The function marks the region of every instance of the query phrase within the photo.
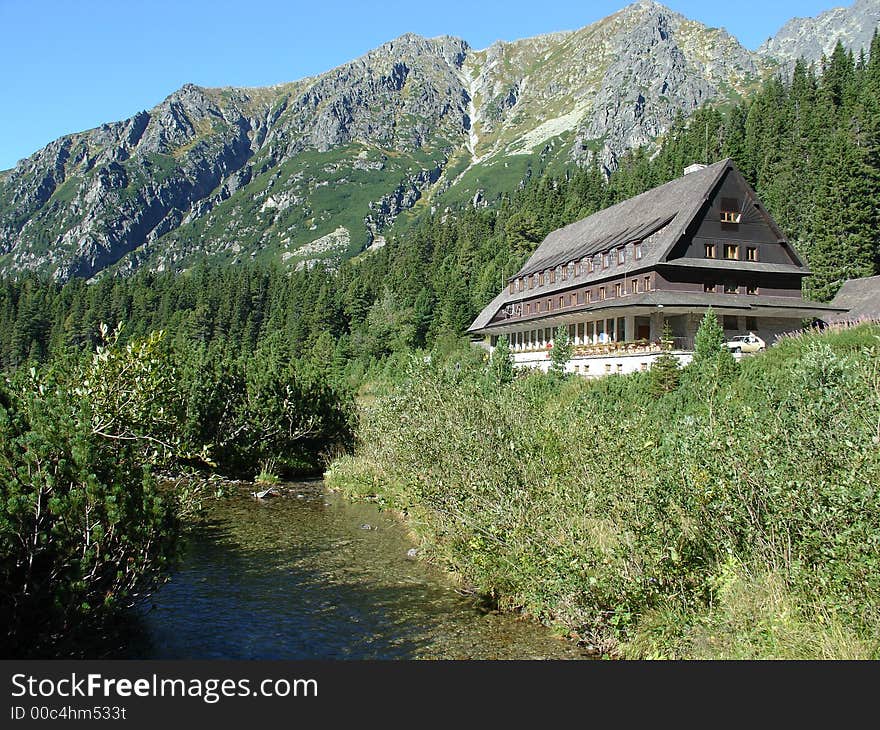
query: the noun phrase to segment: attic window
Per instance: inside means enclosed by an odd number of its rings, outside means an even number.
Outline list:
[[[758,262],[758,251],[757,247],[750,247],[752,246],[746,248],[746,257],[747,261],[754,262]]]
[[[740,205],[738,199],[728,198],[722,198],[721,203],[721,222],[726,223],[737,224],[741,222],[742,214],[740,210]]]
[[[619,266],[625,264],[626,258],[626,251],[625,247],[621,247],[618,250],[617,262]]]
[[[725,244],[724,249],[724,258],[728,260],[739,260],[739,246],[732,244]]]
[[[716,258],[716,245],[713,243],[705,243],[704,246],[705,258]]]
[[[639,261],[642,257],[642,243],[635,243],[633,247],[634,255],[634,259]]]
[[[611,254],[610,252],[606,252],[603,256],[603,268],[609,268],[611,264]]]

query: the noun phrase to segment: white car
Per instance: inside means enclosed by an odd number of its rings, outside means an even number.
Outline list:
[[[751,332],[746,335],[736,336],[724,344],[732,353],[753,353],[760,352],[766,349],[766,343],[759,337]]]

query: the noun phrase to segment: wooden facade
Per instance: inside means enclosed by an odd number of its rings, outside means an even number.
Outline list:
[[[728,336],[752,331],[771,343],[780,333],[799,328],[804,320],[827,316],[835,308],[802,299],[801,281],[810,272],[730,159],[692,171],[680,178],[551,233],[504,289],[479,315],[468,331],[492,346],[498,335],[507,334],[515,353],[539,353],[549,346],[555,328],[565,325],[584,358],[591,356],[589,348],[600,346],[603,350],[594,356],[608,357],[613,343],[622,354],[659,345],[665,325],[671,327],[677,352],[689,353],[698,323],[709,306],[717,313]],[[531,358],[519,358],[523,364],[531,364]]]

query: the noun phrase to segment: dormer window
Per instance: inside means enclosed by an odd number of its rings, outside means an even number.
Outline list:
[[[728,260],[739,260],[739,246],[732,244],[725,244],[724,249],[724,258]]]
[[[560,274],[561,276],[561,280],[564,281],[568,278],[568,272],[566,267],[559,267]]]
[[[758,251],[757,247],[750,247],[752,246],[746,248],[746,260],[752,262],[758,262]]]
[[[609,268],[611,265],[611,254],[610,252],[606,252],[603,256],[603,268]]]
[[[617,257],[617,262],[619,266],[625,264],[626,258],[626,251],[625,247],[618,248]]]
[[[635,243],[633,247],[634,259],[639,261],[642,257],[642,243]]]
[[[593,273],[594,269],[594,260],[591,258],[586,261],[586,273]]]
[[[713,243],[705,243],[704,246],[704,252],[705,258],[710,259],[714,259],[716,256],[716,245]]]

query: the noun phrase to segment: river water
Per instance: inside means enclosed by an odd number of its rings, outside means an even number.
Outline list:
[[[321,482],[300,482],[284,485],[284,496],[258,502],[243,486],[239,495],[212,504],[204,521],[192,531],[181,568],[137,610],[138,635],[129,645],[129,656],[148,659],[385,659],[408,658],[485,659],[586,659],[583,650],[552,635],[545,627],[512,616],[483,612],[475,598],[459,594],[445,574],[406,555],[412,546],[399,522],[373,505],[352,503],[323,489]]]

